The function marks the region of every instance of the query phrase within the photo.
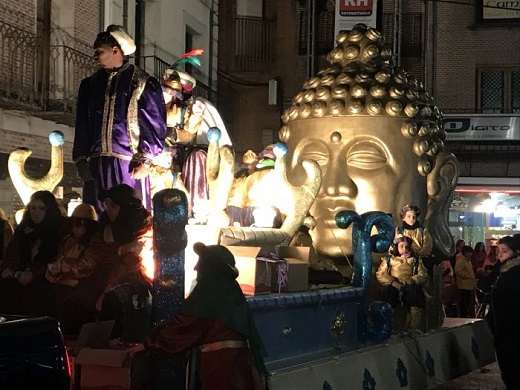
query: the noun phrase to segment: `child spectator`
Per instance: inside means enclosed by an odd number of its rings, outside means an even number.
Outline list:
[[[79,280],[91,274],[94,265],[85,261],[82,256],[86,249],[92,236],[98,227],[97,214],[93,206],[85,203],[82,203],[75,208],[70,219],[72,227],[72,233],[66,236],[60,246],[60,252],[57,260],[47,265],[46,277],[49,282],[74,287],[79,283]]]
[[[392,244],[390,254],[383,258],[376,274],[377,280],[382,284],[382,299],[390,304],[394,310],[394,319],[401,320],[396,322],[402,327],[401,318],[404,312],[398,308],[401,306],[405,308],[405,316],[409,311],[409,319],[404,322],[404,328],[419,329],[422,322],[422,315],[425,305],[424,285],[428,279],[427,271],[419,257],[415,255],[411,249],[412,243],[412,239],[406,236],[398,235]]]
[[[78,302],[64,309],[64,303],[74,291],[77,285],[94,271],[95,262],[83,256],[98,225],[96,211],[92,205],[82,203],[75,208],[70,219],[72,227],[72,233],[67,235],[60,246],[58,259],[54,262],[48,264],[45,276],[48,281],[54,284],[51,290],[49,298],[49,314],[59,320],[64,334],[69,335],[77,334],[84,319],[88,314],[82,312],[85,307]],[[91,295],[90,291],[84,292]]]
[[[412,244],[411,248],[416,255],[421,257],[430,256],[432,249],[432,239],[428,230],[419,223],[418,218],[420,215],[420,210],[417,206],[407,205],[401,209],[400,214],[402,221],[402,225],[396,228],[396,236],[401,235],[408,237],[412,240]]]
[[[466,318],[469,316],[471,307],[473,293],[476,283],[476,279],[470,259],[474,249],[469,246],[464,246],[461,252],[461,256],[457,258],[455,266],[455,271],[457,286],[459,293],[459,316],[462,318]]]

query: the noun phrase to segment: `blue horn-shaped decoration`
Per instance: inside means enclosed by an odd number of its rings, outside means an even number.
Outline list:
[[[381,253],[385,252],[391,244],[394,238],[395,225],[393,219],[387,214],[377,211],[368,212],[361,215],[361,216],[354,211],[340,211],[335,218],[336,223],[339,228],[346,229],[352,224],[353,226],[352,241],[354,258],[352,284],[355,287],[362,287],[367,289],[370,283],[372,271],[372,252]],[[371,236],[372,228],[376,227],[378,234]]]

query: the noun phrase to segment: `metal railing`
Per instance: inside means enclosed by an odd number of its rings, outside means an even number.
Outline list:
[[[422,13],[403,13],[401,16],[401,57],[420,57],[422,54],[423,39],[422,34]],[[394,30],[394,13],[383,13],[383,18],[382,33],[385,39],[387,45],[392,46],[395,35]]]
[[[52,120],[70,126],[74,126],[78,87],[82,79],[92,74],[97,69],[91,53],[85,53],[67,45],[52,45],[45,47],[39,44],[38,36],[33,33],[0,21],[0,108],[29,111],[32,115]],[[157,56],[141,56],[140,66],[160,81],[169,63]],[[194,94],[215,102],[217,93],[202,82],[198,81]],[[84,48],[84,43],[78,43],[80,47]]]
[[[59,45],[41,46],[36,34],[0,21],[0,97],[0,107],[30,111],[33,115],[51,119],[64,124],[73,125],[76,105],[78,87],[82,79],[92,73],[96,68],[91,54],[87,54],[66,45]]]
[[[273,62],[273,22],[264,18],[246,17],[237,17],[235,20],[236,33],[235,31],[235,70],[239,72],[261,72],[268,71]]]

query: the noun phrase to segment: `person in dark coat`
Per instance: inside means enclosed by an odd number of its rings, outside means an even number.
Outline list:
[[[510,235],[498,240],[498,257],[502,264],[499,274],[491,293],[491,302],[492,328],[497,359],[501,372],[502,378],[508,390],[515,390],[520,389],[520,376],[518,372],[520,365],[520,339],[519,335],[520,323],[520,248],[515,240]]]
[[[0,267],[0,312],[12,314],[35,315],[45,315],[47,308],[46,299],[52,285],[46,280],[45,275],[47,264],[55,261],[57,257],[59,244],[71,229],[67,218],[62,215],[56,199],[50,191],[37,191],[32,195],[24,213],[21,222],[16,228],[13,236],[6,249],[4,260]]]
[[[145,272],[142,259],[143,240],[151,240],[152,218],[150,213],[145,209],[137,192],[131,187],[125,184],[120,184],[99,193],[99,198],[104,202],[105,210],[99,219],[99,227],[79,261],[91,269],[87,277],[83,278],[65,298],[62,309],[64,313],[75,313],[75,315],[65,315],[69,320],[66,327],[67,334],[76,334],[85,322],[90,322],[96,319],[105,320],[115,320],[113,338],[121,337],[126,341],[140,341],[149,330],[149,319],[145,318],[148,306],[146,302],[150,286],[150,281]],[[147,328],[142,331],[141,326]]]
[[[236,280],[238,273],[232,253],[225,246],[215,245],[206,246],[201,243],[196,243],[193,248],[199,256],[199,260],[195,268],[197,272],[197,284],[185,302],[180,312],[166,323],[155,328],[145,339],[144,344],[147,349],[175,354],[183,354],[195,348],[200,354],[199,368],[193,375],[194,380],[188,384],[190,389],[195,388],[202,390],[265,390],[265,383],[262,377],[267,373],[263,361],[264,349],[247,302]],[[198,382],[198,386],[194,386],[194,382]]]

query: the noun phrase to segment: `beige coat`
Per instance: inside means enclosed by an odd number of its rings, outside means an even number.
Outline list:
[[[460,256],[456,261],[455,267],[455,271],[457,286],[458,290],[473,290],[476,284],[476,280],[473,269],[472,265],[469,259],[465,258],[464,256]]]

